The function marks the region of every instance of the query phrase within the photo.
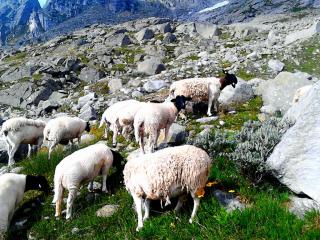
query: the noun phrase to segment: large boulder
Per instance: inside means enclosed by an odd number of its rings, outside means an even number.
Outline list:
[[[295,122],[293,126],[284,134],[280,143],[275,148],[273,152],[268,159],[267,162],[274,174],[280,181],[294,192],[298,194],[305,194],[320,204],[320,137],[320,82],[317,82],[307,94],[290,108],[284,117],[288,121]]]
[[[105,74],[101,71],[90,67],[86,67],[82,69],[80,73],[79,78],[80,79],[86,82],[93,83],[97,82],[105,76]]]
[[[168,143],[175,145],[183,144],[188,136],[188,132],[186,131],[186,127],[176,123],[173,123],[170,128],[168,134]],[[159,136],[158,143],[159,144],[161,144],[163,142],[164,138],[164,131],[161,131]]]
[[[163,80],[150,80],[146,82],[143,86],[143,88],[144,88],[146,92],[150,93],[155,92],[167,86],[168,84]]]
[[[264,109],[270,109],[269,115],[277,111],[284,113],[288,110],[291,105],[293,97],[297,89],[303,86],[308,85],[312,83],[309,79],[309,75],[299,72],[295,73],[285,72],[281,72],[273,79],[266,81],[262,82],[257,89],[257,93],[262,96],[264,105]]]
[[[164,65],[160,59],[156,57],[152,57],[148,59],[147,59],[142,62],[139,62],[137,68],[138,72],[140,72],[149,75],[159,74],[160,73],[166,69]]]
[[[251,85],[250,85],[245,81],[241,79],[238,78],[238,82],[236,86],[236,88],[234,88],[230,85],[223,89],[223,90],[220,95],[218,100],[221,107],[225,109],[229,109],[232,105],[237,104],[242,104],[247,102],[254,97],[254,93]]]
[[[153,38],[154,37],[154,33],[151,29],[147,28],[145,28],[139,31],[139,32],[135,34],[136,39],[139,41],[148,40]]]
[[[205,39],[210,39],[214,37],[215,36],[219,36],[221,32],[220,31],[217,25],[209,23],[191,22],[189,23],[184,23],[180,25],[176,28],[176,31],[177,33],[188,34],[192,36],[201,35],[199,36]]]
[[[37,67],[33,66],[21,66],[23,67],[18,67],[10,68],[2,74],[0,80],[4,82],[11,82],[19,80],[25,78],[31,78],[32,74],[37,70]]]
[[[301,30],[291,33],[286,37],[285,42],[286,45],[290,44],[299,40],[305,40],[312,37],[313,36],[318,33],[320,33],[320,21],[318,21],[314,23],[310,28]]]

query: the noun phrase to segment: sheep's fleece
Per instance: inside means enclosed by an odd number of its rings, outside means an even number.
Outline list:
[[[124,171],[124,180],[126,188],[132,195],[134,194],[138,197],[145,197],[149,199],[157,199],[166,200],[170,197],[181,194],[182,192],[176,192],[179,188],[183,191],[196,193],[196,192],[205,186],[211,165],[211,160],[207,153],[203,150],[194,146],[188,145],[167,148],[151,154],[142,155],[127,162]]]

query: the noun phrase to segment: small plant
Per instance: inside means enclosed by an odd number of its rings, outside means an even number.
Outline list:
[[[250,121],[246,122],[239,133],[235,137],[236,143],[236,147],[233,153],[229,154],[229,155],[243,172],[247,176],[253,180],[254,182],[259,183],[263,177],[269,173],[270,171],[266,163],[267,160],[276,145],[280,142],[281,138],[289,127],[291,125],[287,122],[283,121],[279,118],[271,118],[266,121],[262,123],[257,121]]]
[[[214,158],[219,156],[223,156],[230,152],[235,146],[235,142],[233,139],[232,135],[222,131],[217,130],[215,131],[204,131],[197,136],[193,139],[188,139],[188,144],[191,144],[201,148],[205,150],[210,156]]]

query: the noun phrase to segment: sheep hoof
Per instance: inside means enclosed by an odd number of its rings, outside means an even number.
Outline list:
[[[189,222],[191,225],[193,222],[193,221],[190,217]]]
[[[139,227],[136,228],[136,232],[139,232],[142,227],[137,226]]]
[[[115,148],[116,148],[117,144],[112,144],[112,147]]]

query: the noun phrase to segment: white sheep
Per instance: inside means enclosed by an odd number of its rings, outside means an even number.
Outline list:
[[[106,184],[107,176],[109,169],[113,164],[118,170],[120,167],[122,158],[120,154],[113,151],[103,143],[99,143],[79,150],[66,157],[56,166],[54,178],[54,192],[55,192],[53,201],[56,205],[56,211],[55,216],[58,217],[61,215],[61,208],[64,189],[68,189],[67,210],[66,219],[69,219],[72,215],[72,206],[78,190],[81,184],[86,181],[91,181],[101,173],[103,177],[102,184],[102,191],[107,192]],[[92,189],[92,181],[89,187]]]
[[[170,87],[170,97],[173,98],[179,95],[182,95],[187,97],[191,97],[193,101],[208,101],[208,110],[207,112],[208,116],[212,116],[211,109],[212,105],[214,101],[214,107],[218,113],[218,99],[222,90],[227,86],[231,85],[235,88],[237,83],[237,79],[235,75],[225,72],[225,76],[221,78],[196,78],[186,79],[174,82]]]
[[[78,144],[80,144],[81,134],[85,131],[90,132],[90,126],[89,122],[87,122],[77,117],[61,116],[63,117],[58,117],[49,121],[43,131],[44,139],[49,142],[49,154],[48,158],[50,159],[53,148],[59,144],[67,145],[71,141],[76,138],[78,139]]]
[[[19,117],[17,118],[12,118],[3,123],[1,130],[7,144],[9,158],[8,165],[14,164],[14,156],[20,144],[29,144],[28,158],[30,157],[31,149],[31,145],[37,145],[39,149],[43,142],[43,131],[46,125],[45,121],[28,119],[23,117]]]
[[[312,87],[312,85],[307,85],[302,87],[298,89],[297,89],[294,95],[292,103],[293,104],[297,102],[305,95],[309,92]]]
[[[113,146],[117,145],[116,144],[116,140],[119,129],[120,131],[121,126],[119,122],[117,123],[119,116],[119,114],[123,112],[124,109],[129,109],[129,108],[140,104],[140,102],[135,100],[124,100],[126,101],[121,101],[114,104],[107,108],[103,114],[100,123],[99,128],[101,128],[105,122],[106,126],[105,129],[105,133],[104,135],[107,139],[109,130],[110,128],[113,132]],[[128,131],[127,127],[124,131]]]
[[[19,205],[23,198],[25,192],[29,190],[38,190],[43,191],[47,193],[49,192],[49,186],[47,180],[42,176],[36,176],[17,174],[11,173],[7,173],[0,176],[0,235],[6,232],[9,226],[11,220],[15,211]]]
[[[171,102],[157,103],[146,103],[135,115],[134,119],[134,123],[135,139],[139,143],[142,153],[145,153],[144,145],[144,136],[148,137],[148,144],[152,153],[155,149],[157,147],[157,143],[160,132],[161,129],[165,129],[165,133],[164,144],[167,144],[169,130],[172,124],[175,120],[177,116],[181,109],[185,109],[185,105],[186,101],[191,99],[183,96],[177,96],[176,98],[171,100]]]
[[[166,201],[166,205],[170,204],[170,198],[179,196],[179,200],[175,208],[176,212],[181,208],[183,197],[186,193],[190,193],[194,201],[193,210],[189,222],[192,223],[200,204],[200,200],[197,193],[203,193],[205,185],[207,181],[211,166],[211,160],[207,153],[201,149],[190,145],[183,145],[185,146],[172,147],[160,150],[154,153],[142,155],[127,162],[124,169],[124,181],[127,191],[130,193],[134,200],[138,217],[138,222],[137,231],[143,227],[143,221],[149,217],[150,207],[150,200],[157,200]],[[142,219],[142,207],[143,199],[145,213]]]

